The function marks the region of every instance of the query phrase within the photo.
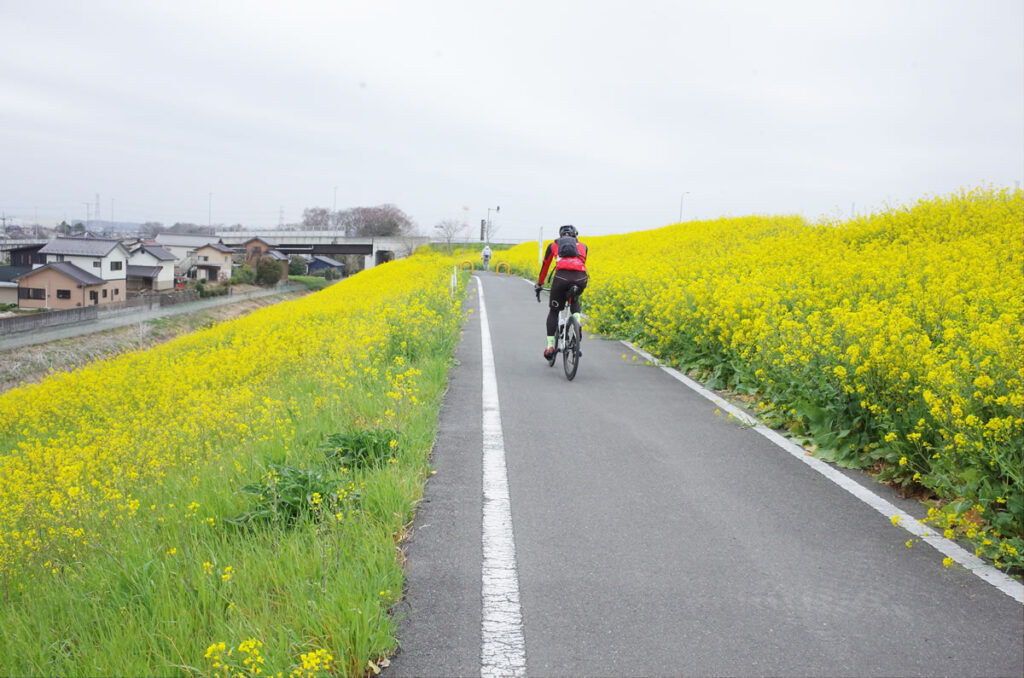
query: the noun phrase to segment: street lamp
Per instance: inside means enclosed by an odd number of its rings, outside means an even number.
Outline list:
[[[492,210],[496,213],[500,213],[500,206],[498,206],[493,208],[487,207],[486,232],[486,238],[488,242],[490,237],[491,231],[491,216],[490,214]],[[482,232],[481,236],[481,240],[484,240],[484,235]]]
[[[682,221],[683,208],[683,204],[685,196],[685,195],[689,194],[688,190],[681,195],[680,203],[679,216],[678,222]]]

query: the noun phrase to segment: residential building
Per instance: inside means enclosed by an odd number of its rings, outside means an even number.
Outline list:
[[[258,266],[259,262],[264,256],[268,256],[271,252],[276,251],[277,244],[273,241],[259,237],[254,237],[247,240],[243,243],[244,253],[244,260],[246,264],[254,268]]]
[[[35,268],[17,278],[19,307],[25,309],[66,309],[84,306],[110,303],[124,299],[124,279],[112,280],[105,280],[69,261],[56,261]]]
[[[59,263],[69,264],[104,281],[104,288],[97,298],[97,303],[106,303],[122,301],[126,298],[127,286],[127,266],[129,254],[126,248],[117,239],[69,238],[57,238],[50,241],[40,249],[38,253],[46,255],[47,266]],[[69,276],[74,273],[65,267],[58,267],[58,271]],[[20,304],[24,306],[25,297],[19,293]],[[19,287],[24,287],[20,282],[27,277],[23,275],[19,279]],[[43,307],[56,307],[51,304]]]
[[[231,248],[219,243],[211,243],[196,249],[194,255],[197,278],[213,282],[222,282],[231,279],[233,262],[232,258],[233,252]]]
[[[208,244],[222,242],[220,238],[216,236],[204,235],[159,233],[155,239],[156,243],[173,254],[179,262],[183,262],[191,256],[196,249]]]
[[[18,287],[17,283],[0,280],[0,305],[12,304],[17,305],[18,303]]]
[[[330,257],[320,255],[314,255],[307,263],[307,272],[311,273],[331,269],[343,275],[345,264]]]
[[[129,291],[139,293],[168,291],[174,288],[174,279],[176,258],[170,251],[156,244],[142,243],[132,248],[129,259],[127,283]]]
[[[20,247],[10,249],[10,266],[15,267],[22,267],[28,269],[35,265],[41,265],[46,263],[46,255],[39,253],[46,243],[39,243],[31,245]]]
[[[223,244],[219,237],[199,234],[178,234],[160,233],[155,238],[155,242],[175,256],[175,275],[195,279],[199,274],[198,261],[195,255],[199,248],[212,244]]]

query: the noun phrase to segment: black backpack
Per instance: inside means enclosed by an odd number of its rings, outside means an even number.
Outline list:
[[[579,255],[576,238],[569,236],[564,236],[554,240],[558,247],[558,258],[565,258],[578,257]]]

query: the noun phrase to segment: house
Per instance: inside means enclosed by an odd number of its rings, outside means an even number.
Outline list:
[[[173,254],[178,261],[183,261],[198,248],[211,243],[220,243],[221,241],[219,237],[208,235],[159,233],[155,239],[156,243]]]
[[[150,243],[141,243],[131,249],[128,268],[127,284],[129,292],[136,293],[167,291],[173,289],[176,258],[170,251],[158,245]]]
[[[320,255],[315,255],[307,263],[307,272],[312,273],[318,271],[325,271],[331,269],[339,274],[343,274],[345,265],[329,257]]]
[[[232,274],[232,262],[233,249],[217,242],[205,245],[195,250],[194,257],[197,278],[213,282],[222,282],[230,279]]]
[[[9,282],[26,273],[31,270],[31,266],[0,266],[0,282]]]
[[[18,305],[18,285],[15,283],[0,280],[0,305]]]
[[[247,240],[243,243],[244,253],[244,260],[247,265],[256,268],[260,260],[272,252],[276,252],[277,243],[267,239],[259,237],[254,237]]]
[[[105,281],[103,292],[98,299],[98,303],[108,303],[112,301],[124,301],[127,290],[127,266],[129,254],[126,248],[117,239],[69,238],[55,238],[41,248],[38,253],[46,256],[47,266],[58,263],[71,263],[77,268]],[[19,287],[23,286],[20,281],[26,279],[24,275],[19,277]],[[23,303],[25,299],[19,292],[19,298]],[[63,266],[60,270],[67,272]]]
[[[28,269],[37,264],[41,265],[46,263],[46,255],[38,253],[46,243],[39,243],[37,244],[10,249],[10,266],[15,267],[22,267]]]
[[[17,278],[19,307],[25,309],[66,309],[84,306],[104,304],[124,300],[124,279],[106,280],[88,271],[69,261],[55,261],[33,269]]]
[[[175,267],[175,275],[184,277],[195,278],[199,271],[197,267],[198,261],[195,256],[196,250],[210,244],[222,244],[221,240],[216,236],[197,234],[181,234],[159,233],[155,239],[156,243],[174,255],[176,260]]]

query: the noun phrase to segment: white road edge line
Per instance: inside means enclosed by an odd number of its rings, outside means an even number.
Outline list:
[[[494,360],[482,282],[477,278],[482,354],[483,499],[482,541],[483,551],[482,576],[482,617],[481,676],[526,676],[526,660],[507,473]]]
[[[673,368],[661,365],[659,360],[628,341],[620,340],[623,344],[691,389],[714,403],[786,451],[882,514],[891,520],[898,517],[898,525],[927,543],[937,550],[1015,600],[1024,604],[1024,585],[992,566],[986,563],[954,542],[942,536],[934,529],[899,509],[890,502],[872,492],[821,460],[807,454],[803,448],[763,424],[740,409]]]

